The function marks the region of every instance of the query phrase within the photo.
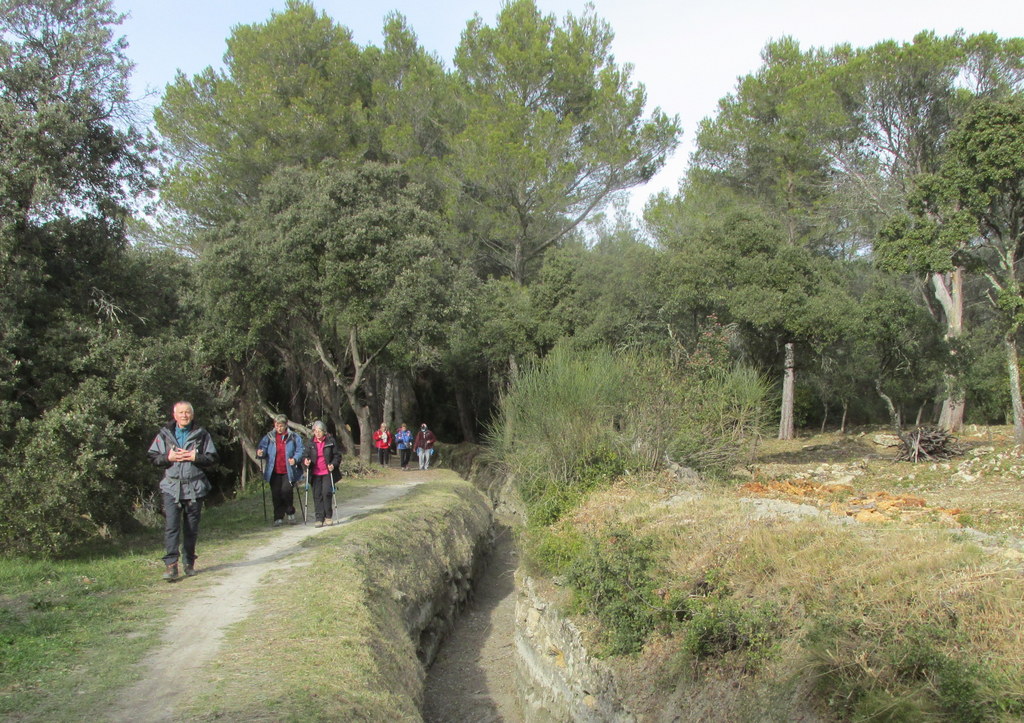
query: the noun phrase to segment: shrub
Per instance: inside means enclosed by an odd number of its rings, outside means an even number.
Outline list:
[[[582,551],[569,568],[567,579],[575,591],[577,607],[596,616],[602,626],[602,636],[606,654],[630,654],[639,650],[654,627],[658,607],[654,604],[653,581],[649,573],[653,563],[653,542],[650,538],[639,537],[624,529],[616,529],[596,538],[586,540]]]
[[[719,357],[701,356],[701,365],[692,357],[685,363],[639,354],[617,354],[601,349],[579,352],[558,348],[533,368],[524,372],[500,400],[498,417],[489,434],[490,444],[518,487],[525,504],[530,525],[549,525],[578,504],[584,495],[626,472],[658,468],[667,455],[706,470],[730,466],[743,449],[757,439],[764,422],[763,402],[767,388],[763,379],[747,369],[725,367]]]
[[[216,399],[217,392],[203,385],[186,340],[142,340],[110,333],[98,326],[89,338],[89,353],[74,361],[81,375],[77,383],[64,390],[63,396],[34,419],[21,419],[11,435],[13,449],[17,451],[0,470],[0,547],[32,555],[60,555],[93,538],[109,536],[128,523],[141,500],[152,496],[161,473],[148,462],[146,451],[159,423],[167,421],[171,403],[187,397],[194,400],[204,427],[216,425],[227,403],[226,398]]]
[[[808,647],[814,655],[819,669],[818,688],[833,707],[860,720],[905,720],[929,718],[974,723],[998,718],[998,713],[1021,712],[1024,699],[991,698],[986,690],[986,683],[992,676],[981,663],[963,661],[943,649],[950,646],[956,649],[955,631],[939,625],[920,623],[880,636],[876,633],[870,637],[857,620],[828,617],[817,621],[808,636]],[[856,666],[837,666],[838,650],[843,650],[844,659],[851,655],[861,663]]]
[[[780,619],[776,605],[769,601],[745,604],[738,600],[728,597],[711,597],[707,598],[690,598],[683,647],[691,655],[698,659],[721,656],[737,650],[743,654],[745,670],[754,671],[775,655]]]
[[[546,526],[525,528],[521,541],[525,555],[525,564],[534,572],[550,576],[565,575],[569,570],[584,553],[587,539],[572,527],[561,528]]]

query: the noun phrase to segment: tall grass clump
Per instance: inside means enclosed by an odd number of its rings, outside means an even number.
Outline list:
[[[767,384],[753,372],[732,365],[727,354],[713,353],[699,346],[689,354],[672,358],[639,353],[617,353],[601,348],[582,351],[558,346],[545,358],[521,373],[501,399],[489,439],[494,454],[514,481],[525,506],[528,530],[527,553],[551,551],[551,560],[531,560],[550,573],[561,575],[572,562],[572,551],[578,548],[564,530],[551,527],[589,494],[625,474],[660,468],[668,458],[709,471],[729,466],[760,435]]]
[[[528,522],[533,525],[548,525],[575,506],[586,492],[639,463],[620,427],[630,400],[629,372],[621,360],[608,350],[599,349],[581,353],[557,348],[542,361],[522,373],[500,401],[498,418],[491,431],[490,442],[497,456],[515,481],[527,509]]]

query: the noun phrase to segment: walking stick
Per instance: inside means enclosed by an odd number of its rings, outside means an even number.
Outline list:
[[[332,521],[336,518],[337,508],[337,501],[336,486],[334,482],[333,473],[331,475],[332,506]],[[340,469],[339,471],[339,479],[340,477]]]
[[[303,523],[306,524],[306,509],[308,509],[308,501],[310,485],[311,470],[311,466],[307,466],[306,471],[305,503],[303,507]]]
[[[261,456],[259,465],[261,477],[261,487],[263,502],[264,522],[268,521],[266,501],[266,481],[264,469],[265,467],[265,462]]]

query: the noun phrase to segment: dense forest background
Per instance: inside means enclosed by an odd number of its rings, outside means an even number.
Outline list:
[[[401,15],[388,16],[382,47],[356,45],[345,27],[297,0],[262,23],[237,27],[228,39],[225,68],[179,77],[166,88],[152,123],[131,104],[120,19],[106,0],[0,0],[0,447],[0,546],[53,553],[124,527],[154,487],[143,449],[176,400],[189,398],[223,450],[220,492],[232,492],[270,412],[284,412],[301,425],[323,418],[351,452],[381,422],[430,423],[443,441],[480,441],[492,426],[499,401],[525,370],[556,351],[604,359],[622,375],[678,368],[698,377],[702,362],[754,374],[772,389],[767,410],[784,439],[803,426],[937,424],[956,432],[965,422],[1010,423],[1024,443],[1017,346],[1024,314],[1020,268],[1024,226],[1024,39],[921,33],[912,42],[805,49],[786,37],[765,46],[760,67],[736,83],[697,131],[696,149],[677,193],[655,197],[638,220],[624,212],[624,194],[660,170],[680,139],[679,120],[647,107],[644,89],[610,53],[613,29],[591,12],[558,20],[529,0],[508,2],[493,25],[470,18],[450,68],[421,46]],[[678,410],[662,410],[663,423],[685,425]],[[644,451],[653,465],[672,449],[664,446]],[[655,404],[644,424],[658,425]]]

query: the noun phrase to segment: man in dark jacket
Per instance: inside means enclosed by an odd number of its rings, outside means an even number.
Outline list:
[[[421,470],[428,470],[436,438],[433,432],[427,427],[426,423],[421,423],[421,427],[415,438],[413,445],[418,456],[419,466]]]
[[[147,451],[152,464],[165,469],[160,485],[165,519],[165,571],[162,578],[171,582],[178,578],[179,545],[183,528],[184,572],[187,577],[195,574],[196,548],[203,499],[212,487],[204,471],[217,463],[218,454],[211,437],[205,429],[194,424],[194,411],[191,402],[181,401],[173,405],[174,420],[159,430]]]

